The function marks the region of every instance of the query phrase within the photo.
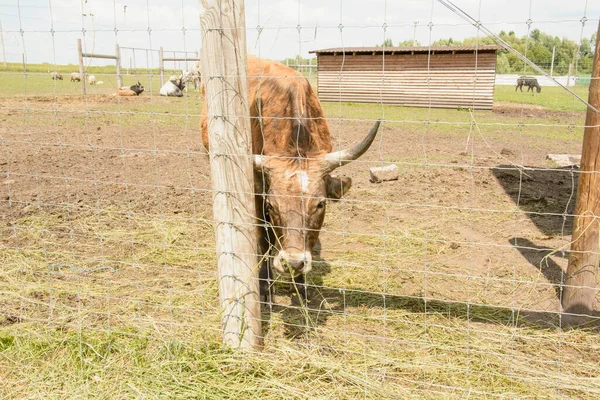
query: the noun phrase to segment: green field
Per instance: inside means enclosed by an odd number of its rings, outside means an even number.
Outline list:
[[[158,97],[159,79],[155,72],[124,75],[124,85],[142,82],[147,92],[136,98],[112,97],[117,83],[109,66],[90,71],[105,84],[88,87],[88,96],[82,96],[80,85],[67,81],[73,66],[60,67],[66,81],[51,81],[47,65],[33,65],[25,76],[16,65],[0,72],[0,350],[0,399],[45,398],[117,399],[140,398],[231,399],[290,399],[555,398],[592,399],[600,396],[600,336],[596,325],[567,329],[559,318],[559,281],[569,243],[574,169],[558,169],[545,154],[580,151],[585,107],[559,88],[545,88],[537,95],[515,93],[513,87],[495,87],[495,111],[446,110],[343,103],[323,103],[336,147],[360,141],[375,119],[385,118],[384,127],[367,155],[342,170],[353,178],[353,188],[343,201],[329,203],[322,237],[323,249],[307,279],[312,288],[308,305],[294,303],[288,282],[276,283],[275,304],[263,306],[265,351],[246,355],[221,346],[210,170],[198,133],[201,94],[190,90],[183,99]],[[368,167],[395,162],[401,172],[398,181],[370,184]],[[575,92],[586,97],[587,88],[577,87]]]
[[[0,67],[0,96],[21,95],[78,95],[82,93],[80,85],[69,81],[69,73],[78,71],[78,66],[74,65],[65,66],[61,65],[54,66],[49,64],[29,64],[25,74],[21,64],[8,64],[8,67]],[[585,104],[560,87],[544,87],[540,94],[533,94],[525,92],[515,92],[514,86],[495,86],[494,97],[494,103],[510,103],[539,106],[551,111],[578,112],[587,110]],[[88,94],[103,94],[112,93],[116,87],[115,67],[111,66],[88,67],[87,72],[96,76],[97,81],[103,81],[105,85],[87,86]],[[145,86],[146,90],[158,93],[160,82],[158,70],[138,69],[135,72],[123,69],[123,85],[131,85],[139,81]],[[423,119],[427,112],[420,109],[407,109],[396,107],[386,107],[390,120],[405,119],[404,116],[413,116],[417,119]],[[587,102],[588,86],[577,86],[568,88]],[[55,69],[63,74],[64,80],[55,82],[50,79],[51,72]],[[340,113],[340,104],[330,106],[331,112],[327,115],[335,115]],[[441,111],[440,115],[453,121],[458,119],[450,117],[455,114]],[[174,70],[165,70],[165,80],[171,75],[181,72]],[[381,106],[375,106],[369,116],[378,114],[381,110]],[[313,74],[313,85],[316,85],[316,75]],[[342,112],[348,111],[344,103]],[[460,121],[465,119],[457,117]],[[437,110],[431,110],[435,114]],[[352,118],[357,114],[351,114]]]
[[[564,89],[559,87],[546,87],[542,88],[542,92],[533,94],[525,92],[515,91],[513,86],[495,86],[494,102],[507,102],[521,104],[540,106],[553,111],[563,111],[567,112],[574,111],[578,112],[586,110],[586,105]],[[584,100],[588,101],[588,86],[577,86],[568,88]]]
[[[26,94],[30,96],[75,95],[82,95],[80,83],[70,81],[70,73],[79,71],[79,66],[73,65],[28,64],[25,71],[22,64],[9,64],[5,67],[0,66],[0,96],[22,96]],[[87,74],[96,76],[96,81],[102,81],[103,85],[86,85],[88,95],[114,93],[117,86],[116,77],[116,70],[114,66],[90,66],[86,68]],[[122,72],[123,76],[123,86],[131,85],[140,81],[148,92],[158,92],[160,88],[160,73],[158,69],[145,69],[141,68],[130,70],[124,68]],[[51,79],[52,72],[56,70],[63,75],[63,81],[57,80],[56,82]],[[165,80],[174,74],[179,74],[182,72],[171,69],[165,69]]]

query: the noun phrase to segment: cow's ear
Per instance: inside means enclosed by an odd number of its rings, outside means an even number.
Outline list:
[[[350,177],[332,174],[328,174],[327,177],[326,195],[328,199],[338,200],[344,196],[348,191],[351,187],[352,181]]]

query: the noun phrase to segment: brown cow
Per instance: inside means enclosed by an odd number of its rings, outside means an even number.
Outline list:
[[[256,205],[259,220],[265,222],[268,228],[260,228],[260,254],[268,254],[267,260],[279,273],[289,273],[297,284],[304,288],[304,276],[312,267],[312,251],[316,244],[324,219],[327,199],[339,199],[351,186],[351,178],[329,175],[333,170],[358,158],[367,150],[375,138],[379,125],[379,120],[360,144],[346,150],[333,152],[329,127],[318,98],[306,78],[298,72],[279,63],[248,56],[248,84],[255,171]],[[266,300],[270,269],[265,263],[261,269],[261,299]],[[209,149],[205,101],[201,115],[201,129],[204,146]],[[306,297],[306,290],[299,291]]]

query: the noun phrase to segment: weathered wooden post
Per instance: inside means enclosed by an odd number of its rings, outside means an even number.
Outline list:
[[[244,0],[200,0],[205,10],[201,16],[202,42],[201,65],[206,94],[212,188],[214,192],[213,209],[216,228],[216,247],[218,263],[219,289],[224,343],[234,347],[260,349],[262,345],[259,293],[257,248],[252,149],[248,98]]]
[[[164,84],[164,55],[163,48],[162,45],[159,49],[159,64],[160,78],[160,82],[161,88]]]
[[[84,73],[83,51],[82,50],[82,41],[81,39],[77,39],[78,54],[79,66],[79,72],[81,83],[82,91],[83,95],[86,95],[86,81]]]
[[[578,182],[577,200],[572,237],[571,250],[562,299],[563,311],[570,314],[590,314],[594,309],[594,303],[600,255],[599,240],[600,196],[600,113],[588,107],[587,111],[583,143],[581,166]],[[600,108],[600,23],[596,40],[596,50],[593,63],[591,83],[589,88],[588,103],[599,111]],[[578,319],[566,315],[566,321]]]
[[[122,87],[123,85],[121,69],[121,57],[120,48],[118,44],[116,46],[115,58],[116,56],[116,73],[117,85],[118,87]]]

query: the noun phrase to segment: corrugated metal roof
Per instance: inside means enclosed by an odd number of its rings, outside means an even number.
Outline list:
[[[482,45],[480,46],[411,46],[385,47],[355,47],[333,48],[309,51],[309,53],[317,54],[350,53],[371,53],[375,52],[380,54],[384,52],[389,53],[393,52],[398,53],[406,53],[417,52],[421,53],[436,52],[476,51],[496,51],[502,49],[502,46],[494,45]]]

